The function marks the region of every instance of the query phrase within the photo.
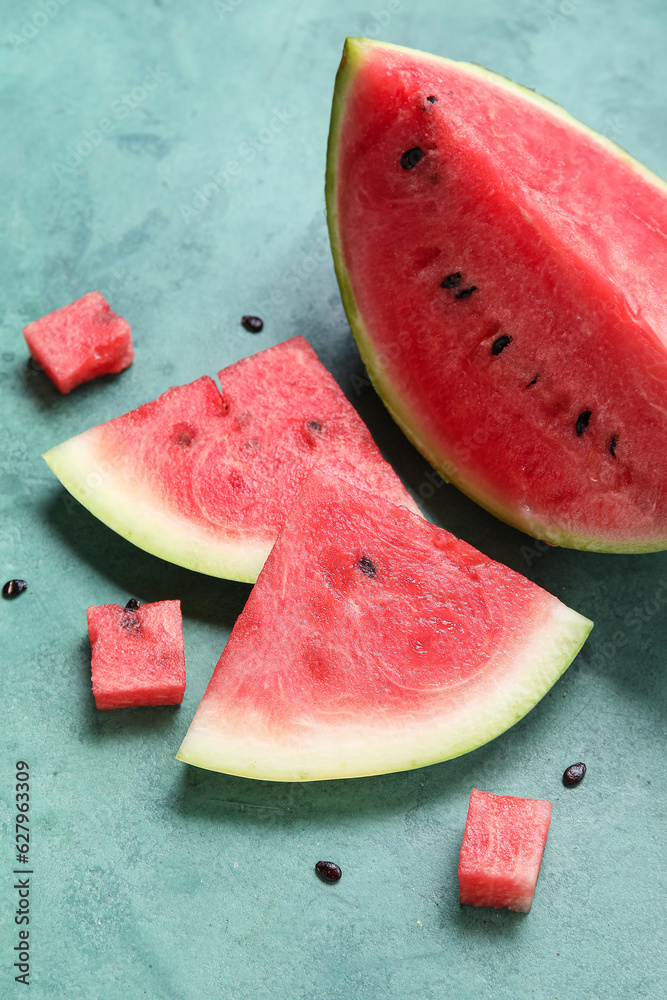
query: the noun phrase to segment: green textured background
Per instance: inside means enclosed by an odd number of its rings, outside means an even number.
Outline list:
[[[2,601],[2,736],[0,768],[0,997],[23,995],[13,978],[13,765],[27,758],[32,773],[32,997],[275,1000],[338,1000],[388,998],[660,998],[667,992],[665,953],[665,670],[667,554],[625,557],[536,549],[531,540],[491,518],[449,486],[429,489],[426,463],[398,433],[370,388],[353,388],[363,372],[341,306],[327,245],[323,205],[325,148],[334,75],[345,34],[363,34],[480,63],[542,91],[667,177],[667,10],[661,0],[636,3],[590,0],[427,2],[225,2],[36,0],[20,5],[3,0],[0,42],[0,207],[2,222],[0,274],[2,577],[25,576],[30,590],[14,602]],[[81,430],[297,332],[305,334],[363,415],[386,455],[422,503],[426,515],[546,587],[597,623],[585,650],[547,698],[509,733],[462,759],[406,774],[302,786],[259,783],[196,770],[173,758],[249,587],[194,575],[137,551],[67,499],[39,456],[42,451]],[[183,601],[188,685],[182,708],[96,713],[90,690],[85,608],[134,596],[144,601],[178,597]],[[553,800],[553,819],[533,909],[528,916],[458,906],[456,864],[471,787]],[[84,385],[65,398],[28,364],[21,326],[97,287],[132,324],[137,360],[126,373]],[[319,858],[337,860],[345,874],[338,886],[323,886],[312,871]],[[582,758],[590,769],[581,787],[565,791],[559,780],[565,766]],[[252,338],[238,324],[246,311],[265,316],[265,332]],[[86,140],[106,117],[112,128],[87,150]],[[138,91],[150,69],[155,87]]]

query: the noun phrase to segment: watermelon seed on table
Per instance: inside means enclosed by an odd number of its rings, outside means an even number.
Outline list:
[[[316,875],[324,882],[330,884],[337,882],[341,879],[342,873],[341,869],[336,863],[328,861],[318,861],[315,866]]]
[[[586,773],[586,766],[583,762],[579,762],[568,767],[564,772],[562,780],[566,786],[571,787],[579,784],[583,779]]]
[[[260,317],[248,315],[244,315],[242,318],[241,323],[246,331],[255,334],[260,333],[263,329],[264,324],[262,319]]]

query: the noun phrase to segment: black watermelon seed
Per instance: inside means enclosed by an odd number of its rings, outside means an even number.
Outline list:
[[[250,333],[256,334],[262,331],[264,323],[260,317],[248,315],[243,315],[241,322],[242,326]]]
[[[377,574],[377,567],[371,558],[363,554],[360,558],[357,563],[358,568],[360,569],[362,573],[370,578],[375,578]]]
[[[586,766],[583,762],[579,762],[568,767],[563,774],[563,784],[569,787],[579,784],[584,778],[586,771]]]
[[[320,432],[322,428],[320,422],[316,420],[311,420],[308,424],[308,428],[313,432]]]
[[[491,347],[491,354],[495,356],[499,355],[508,345],[512,343],[513,337],[506,335],[502,335],[495,340]]]
[[[462,289],[454,294],[454,298],[459,299],[463,299],[472,296],[473,292],[477,290],[477,286],[474,285],[467,288]]]
[[[318,861],[315,866],[315,870],[320,879],[324,882],[329,883],[334,883],[340,880],[342,872],[338,865],[329,861]]]
[[[540,373],[537,373],[533,378],[528,384],[527,387],[530,387],[536,384],[540,376]]]
[[[27,589],[28,585],[25,580],[17,579],[13,579],[6,582],[2,588],[2,596],[8,599],[12,599],[17,597]]]
[[[134,612],[138,610],[140,606],[140,602],[134,598],[130,598],[125,606],[124,610]]]
[[[580,413],[576,421],[575,429],[577,436],[581,436],[584,433],[588,426],[592,411],[586,410]]]
[[[412,169],[417,165],[423,156],[423,150],[419,147],[414,147],[409,149],[402,154],[400,159],[400,163],[403,169],[407,170]]]
[[[616,448],[618,441],[617,435],[612,435],[609,445],[609,450],[612,457],[615,457]]]
[[[462,279],[462,275],[460,272],[456,272],[445,277],[441,283],[441,287],[447,289],[457,288],[460,284]]]
[[[427,101],[429,101],[430,103],[434,103],[438,101],[437,97],[431,95],[427,97]]]

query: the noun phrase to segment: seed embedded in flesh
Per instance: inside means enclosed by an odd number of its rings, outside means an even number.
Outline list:
[[[308,424],[308,429],[316,433],[321,431],[322,427],[320,422],[316,420],[311,420]]]
[[[457,288],[460,284],[462,280],[462,276],[461,272],[456,272],[445,277],[441,283],[441,287],[445,289],[450,289]]]
[[[431,95],[427,97],[427,101],[429,101],[430,103],[434,103],[438,101],[437,97]]]
[[[618,441],[617,435],[612,435],[609,446],[609,450],[612,457],[616,457],[616,449]]]
[[[2,588],[2,596],[8,599],[12,599],[17,597],[27,589],[28,585],[25,580],[17,579],[13,579],[6,582]]]
[[[400,163],[403,169],[408,170],[413,169],[419,162],[424,154],[420,147],[414,147],[409,149],[402,154],[400,159]]]
[[[134,598],[130,598],[125,606],[124,610],[134,612],[138,610],[140,606],[140,602]]]
[[[477,290],[477,286],[474,285],[467,288],[462,289],[454,294],[454,299],[462,299],[466,298],[470,296]]]
[[[357,565],[363,574],[370,578],[375,578],[377,574],[377,568],[374,562],[370,557],[363,555],[358,559]]]
[[[340,880],[342,872],[338,865],[329,861],[318,861],[315,866],[315,870],[320,879],[324,882],[329,883],[334,883]]]
[[[495,356],[499,355],[508,345],[512,343],[513,338],[508,335],[502,335],[495,340],[491,347],[491,354]]]
[[[580,413],[576,421],[575,429],[577,436],[581,436],[584,433],[588,426],[592,411],[586,410]]]
[[[528,384],[527,387],[530,387],[536,384],[540,376],[540,373],[537,373],[533,378]]]
[[[256,334],[262,331],[264,323],[260,317],[249,315],[243,315],[241,322],[242,326],[250,333]]]
[[[564,785],[570,787],[579,784],[584,778],[586,771],[586,766],[582,761],[569,766],[565,771],[562,778]]]

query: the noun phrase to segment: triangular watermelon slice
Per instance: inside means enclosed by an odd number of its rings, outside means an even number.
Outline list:
[[[554,544],[604,551],[635,552],[667,548],[667,185],[612,142],[581,124],[552,102],[485,69],[378,42],[348,38],[334,93],[327,170],[327,204],[332,247],[344,305],[368,372],[395,419],[440,473],[504,520]]]
[[[141,548],[167,560],[210,575],[254,582],[310,469],[318,463],[361,486],[417,511],[416,505],[388,463],[384,461],[363,422],[303,337],[296,337],[231,365],[219,373],[222,394],[208,376],[172,389],[153,402],[85,432],[48,451],[43,457],[64,486],[99,519]]]
[[[503,732],[535,705],[572,661],[593,624],[523,577],[406,510],[360,490],[319,469],[313,469],[231,634],[181,748],[178,759],[206,768],[256,778],[291,781],[360,776],[418,767],[468,752]]]

